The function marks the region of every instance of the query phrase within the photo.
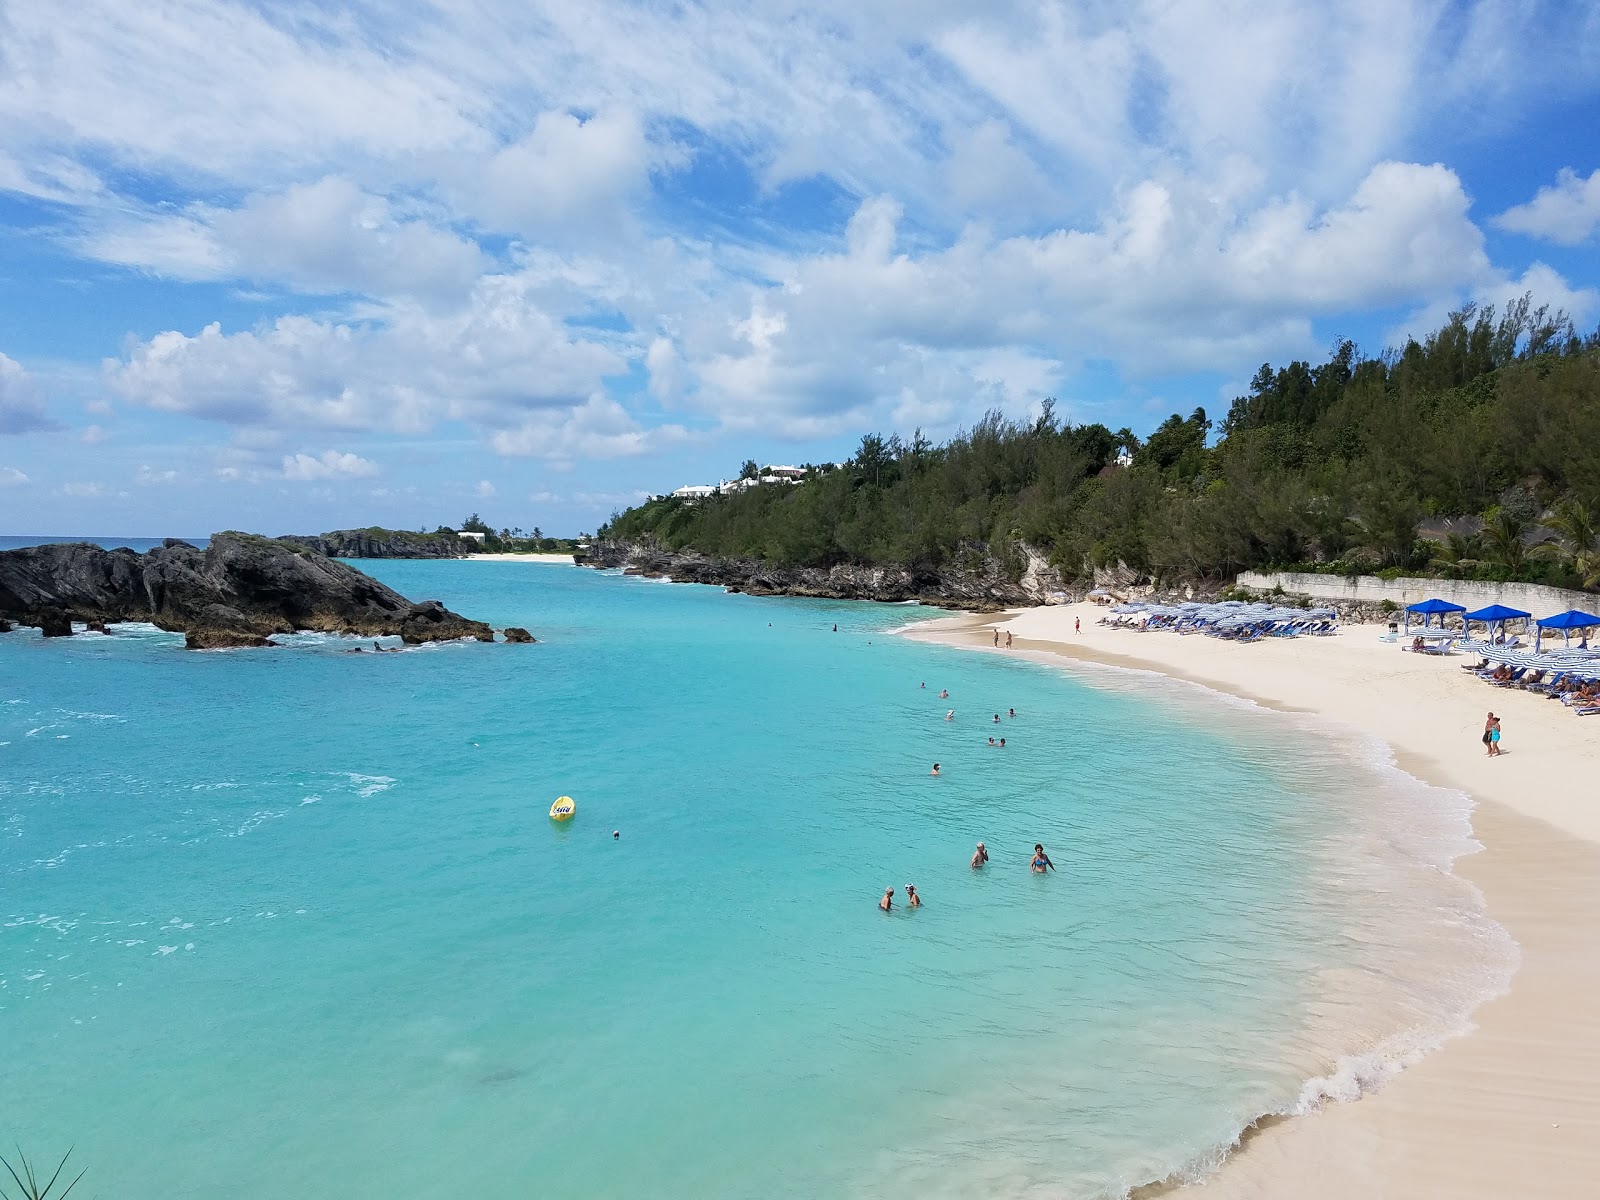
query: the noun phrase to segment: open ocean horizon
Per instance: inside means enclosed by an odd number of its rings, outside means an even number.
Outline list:
[[[149,625],[51,642],[26,629],[0,638],[0,1140],[47,1161],[71,1147],[89,1193],[141,1200],[264,1198],[299,1189],[397,1197],[1116,1197],[1153,1180],[1204,1175],[1255,1119],[1357,1095],[1461,1028],[1474,1003],[1504,987],[1516,949],[1450,864],[1471,849],[1467,799],[1397,771],[1384,747],[1154,675],[1089,668],[1069,671],[894,636],[930,610],[856,602],[762,599],[560,566],[442,560],[357,563],[407,596],[534,632],[537,646],[467,643],[357,656],[362,640],[297,634],[282,649],[196,653]],[[558,794],[576,798],[577,817],[558,826],[546,815]],[[1058,869],[1041,878],[1026,867],[1040,841]],[[981,873],[966,865],[979,839],[993,856]],[[903,909],[905,883],[916,883],[925,907]]]

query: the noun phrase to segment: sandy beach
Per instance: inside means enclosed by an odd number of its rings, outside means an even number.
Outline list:
[[[1459,669],[1465,657],[1414,655],[1380,639],[1378,626],[1345,626],[1336,636],[1275,639],[1243,645],[1208,637],[1115,629],[1097,624],[1105,610],[1085,604],[931,622],[910,635],[990,651],[994,627],[1015,637],[1015,649],[1070,668],[1073,661],[1160,672],[1276,708],[1310,713],[1387,741],[1401,767],[1429,783],[1463,791],[1474,800],[1473,831],[1483,848],[1454,865],[1483,891],[1488,911],[1519,942],[1522,959],[1508,993],[1485,1003],[1473,1014],[1474,1028],[1355,1102],[1329,1105],[1307,1117],[1262,1121],[1216,1175],[1197,1186],[1157,1186],[1146,1193],[1233,1198],[1460,1197],[1589,1197],[1600,1187],[1600,827],[1600,718],[1579,718],[1554,701],[1518,690],[1494,688]],[[1503,717],[1504,754],[1488,759],[1478,739],[1489,709]]]
[[[544,553],[486,553],[465,556],[468,561],[512,562],[538,563],[557,565],[573,565],[575,561],[574,556],[570,554]]]

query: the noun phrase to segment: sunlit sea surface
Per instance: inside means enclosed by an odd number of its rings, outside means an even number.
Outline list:
[[[1358,1092],[1458,1027],[1472,1002],[1502,986],[1514,949],[1448,864],[1469,848],[1464,797],[1424,787],[1393,769],[1384,749],[1152,676],[1058,668],[909,641],[890,632],[930,613],[913,607],[763,599],[537,564],[444,561],[360,564],[405,594],[536,633],[537,646],[462,644],[357,656],[355,640],[302,635],[280,650],[196,653],[148,625],[47,643],[30,630],[0,636],[0,1138],[44,1160],[73,1147],[89,1193],[132,1200],[313,1195],[420,1197],[1093,1197],[1208,1168],[1249,1121]],[[880,914],[877,897],[910,881],[926,905]],[[1033,842],[1044,842],[1058,871],[1029,874]],[[562,793],[579,804],[569,825],[546,816]],[[978,839],[993,855],[986,871],[967,868]]]

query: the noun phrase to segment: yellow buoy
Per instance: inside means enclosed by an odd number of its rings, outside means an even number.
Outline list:
[[[560,796],[550,808],[549,815],[552,820],[562,821],[570,819],[575,813],[576,807],[575,802],[570,796]]]

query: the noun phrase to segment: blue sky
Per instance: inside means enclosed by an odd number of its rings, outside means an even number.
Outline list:
[[[1172,410],[1220,412],[1261,362],[1320,356],[1341,335],[1376,352],[1466,302],[1499,303],[1527,291],[1592,330],[1600,316],[1600,16],[1594,5],[1503,2],[1022,3],[916,0],[702,3],[251,4],[185,0],[159,5],[19,0],[0,13],[0,534],[170,535],[241,526],[274,534],[370,524],[433,527],[477,510],[494,523],[575,534],[646,493],[735,473],[740,462],[838,460],[869,430],[948,436],[993,406],[1024,417],[1049,395],[1070,418],[1147,431]]]

